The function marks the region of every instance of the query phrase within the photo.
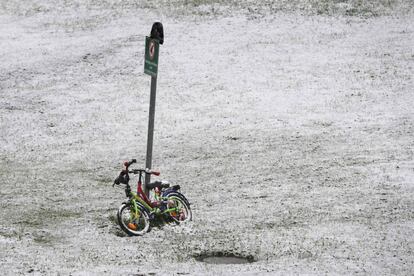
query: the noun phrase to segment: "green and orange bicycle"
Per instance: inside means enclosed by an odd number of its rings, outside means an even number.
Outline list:
[[[151,226],[155,220],[162,220],[166,222],[173,222],[180,224],[192,220],[192,214],[189,202],[185,196],[179,192],[180,186],[178,185],[170,186],[168,182],[160,181],[153,182],[147,185],[147,189],[150,191],[154,190],[154,199],[156,200],[151,201],[144,192],[142,188],[142,177],[144,173],[158,176],[161,173],[147,169],[129,169],[130,165],[136,163],[136,158],[130,161],[124,162],[124,168],[114,182],[113,186],[125,184],[125,193],[129,200],[122,203],[118,210],[117,217],[120,228],[129,235],[140,236],[149,231]],[[129,182],[130,179],[129,174],[139,174],[137,189],[137,193],[132,192]]]

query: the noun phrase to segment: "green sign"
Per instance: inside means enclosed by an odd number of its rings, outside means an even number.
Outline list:
[[[145,48],[145,56],[144,73],[152,76],[155,77],[157,76],[158,66],[159,46],[159,41],[155,39],[151,39],[150,37],[146,37]]]

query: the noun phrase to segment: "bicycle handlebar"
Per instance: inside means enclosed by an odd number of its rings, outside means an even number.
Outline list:
[[[114,180],[113,187],[115,184],[118,185],[122,183],[123,184],[127,184],[128,186],[129,178],[129,173],[138,174],[140,174],[144,172],[147,174],[150,174],[158,176],[160,175],[160,172],[158,171],[154,171],[150,169],[146,168],[147,169],[138,169],[128,170],[129,166],[137,162],[137,160],[135,159],[133,159],[129,161],[125,161],[124,164],[125,168],[121,171],[120,175]]]
[[[152,174],[158,176],[160,175],[160,172],[158,171],[154,171],[150,169],[146,168],[147,169],[135,169],[131,171],[128,171],[128,173],[132,173],[136,174],[140,172],[145,172],[147,174]],[[126,170],[128,170],[128,167],[133,164],[137,162],[137,160],[135,159],[130,160],[132,161],[125,161],[124,164],[125,168],[126,166]]]
[[[128,173],[138,174],[139,173],[145,172],[147,174],[152,174],[158,176],[160,175],[160,172],[158,171],[154,171],[147,168],[148,169],[137,169],[129,170]]]
[[[135,159],[130,160],[132,161],[125,161],[124,164],[126,168],[127,168],[131,165],[137,162],[137,160]]]

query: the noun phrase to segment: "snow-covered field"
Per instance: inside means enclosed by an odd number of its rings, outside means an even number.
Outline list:
[[[270,274],[328,274],[413,275],[414,270],[414,4],[409,0],[384,1],[247,1],[160,1],[80,1],[13,0],[0,2],[0,203],[0,258],[2,275],[28,274],[97,275]],[[150,77],[143,74],[144,39],[156,19],[164,23],[165,43],[161,46],[157,96],[153,166],[161,171],[162,178],[180,186],[192,203],[194,221],[187,225],[156,228],[143,237],[126,237],[114,221],[117,208],[124,199],[123,190],[111,187],[124,159],[137,158],[141,167],[145,163]],[[254,258],[254,263],[234,265],[207,264],[196,260],[196,256],[219,252]]]

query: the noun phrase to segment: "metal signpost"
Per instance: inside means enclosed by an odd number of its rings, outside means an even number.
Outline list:
[[[146,168],[151,169],[152,165],[153,138],[154,126],[155,109],[156,97],[156,88],[158,67],[159,45],[163,43],[163,27],[161,23],[157,22],[153,24],[150,37],[146,37],[145,46],[145,54],[144,73],[151,76],[151,87],[150,96],[149,117],[148,130],[147,141],[146,164]],[[148,191],[147,186],[150,182],[150,174],[146,174],[145,177],[144,192],[148,197]]]

